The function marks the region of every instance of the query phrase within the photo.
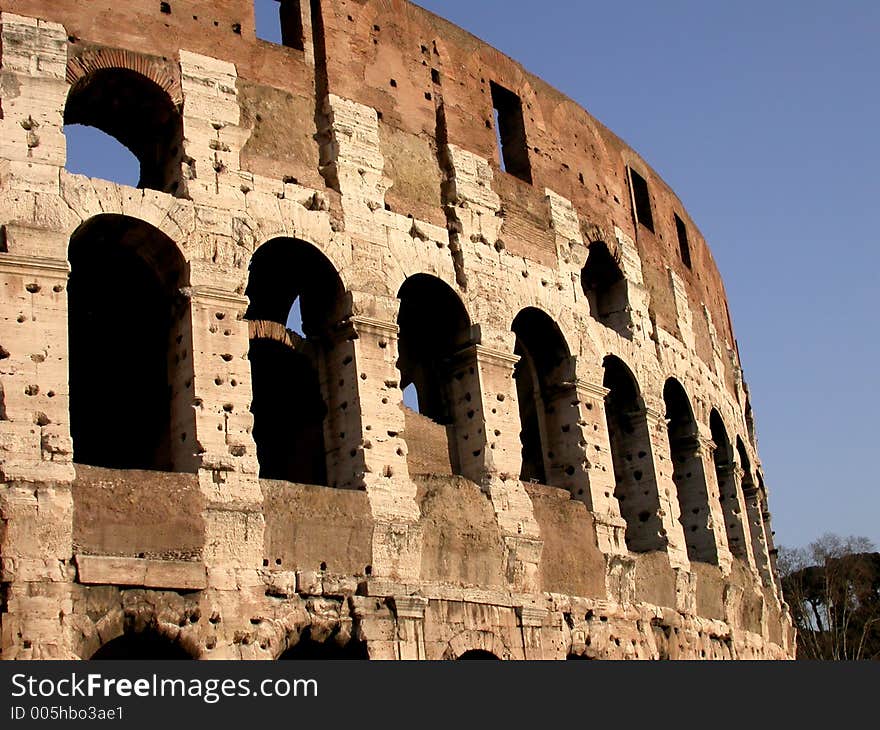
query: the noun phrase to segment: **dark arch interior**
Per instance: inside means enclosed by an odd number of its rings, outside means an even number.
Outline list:
[[[549,316],[536,308],[528,308],[519,313],[511,327],[516,336],[515,354],[521,357],[514,370],[520,412],[522,455],[521,479],[547,484],[552,482],[548,466],[562,456],[561,429],[555,427],[560,414],[556,411],[563,405],[556,400],[570,389],[573,376],[569,349],[559,328]]]
[[[452,375],[452,357],[470,342],[470,321],[462,302],[449,286],[435,277],[420,274],[408,278],[399,291],[400,308],[398,322],[400,328],[398,365],[401,375],[400,387],[405,390],[412,383],[416,389],[421,414],[440,424],[450,426],[455,422],[449,385]]]
[[[103,645],[90,659],[94,660],[190,660],[194,658],[177,644],[151,630],[138,633],[127,633]]]
[[[713,453],[713,462],[730,550],[736,556],[742,559],[746,558],[745,536],[743,530],[743,518],[739,501],[739,485],[733,471],[734,463],[733,448],[720,414],[716,409],[712,409],[710,416],[710,431],[715,447]]]
[[[254,425],[253,435],[257,445],[261,478],[278,479],[307,484],[327,485],[327,475],[324,439],[324,421],[327,411],[315,365],[309,356],[292,348],[286,344],[267,339],[253,339],[251,343],[249,353],[252,377]]]
[[[279,656],[279,660],[365,660],[369,659],[366,643],[353,638],[343,645],[338,644],[334,635],[323,642],[317,642],[311,638],[310,632],[308,628],[296,645],[287,650]]]
[[[489,651],[483,650],[475,650],[468,650],[458,657],[458,660],[499,660],[499,657]]]
[[[673,480],[677,488],[681,519],[689,558],[696,561],[718,563],[714,534],[711,528],[707,487],[699,450],[698,429],[688,397],[682,385],[676,379],[669,379],[664,386],[665,417],[668,421],[668,433],[673,471]]]
[[[618,358],[610,356],[605,358],[603,384],[608,390],[605,401],[606,423],[608,429],[615,480],[615,496],[626,524],[626,541],[629,551],[640,552],[661,549],[665,546],[665,533],[659,515],[659,499],[655,480],[650,437],[644,406],[636,380],[627,366]]]
[[[71,272],[68,284],[70,411],[75,462],[113,468],[168,470],[172,469],[169,353],[173,325],[179,308],[177,291],[183,275],[184,262],[175,244],[157,229],[144,222],[125,217],[108,215],[87,221],[72,237],[69,249]]]
[[[332,264],[314,247],[299,240],[283,238],[270,241],[257,250],[252,259],[246,293],[250,303],[245,317],[251,321],[272,322],[286,327],[295,302],[299,304],[304,338],[290,331],[284,342],[258,337],[251,339],[249,354],[252,375],[254,432],[261,477],[317,485],[328,485],[326,428],[327,395],[322,384],[322,372],[327,372],[334,326],[341,320],[344,309],[344,288]]]
[[[695,449],[697,445],[697,427],[688,397],[680,383],[673,379],[669,379],[664,386],[664,401],[666,408],[666,417],[669,423],[670,444],[674,453],[690,449]]]
[[[581,274],[581,282],[583,290],[588,300],[592,316],[600,322],[613,329],[623,336],[632,336],[629,328],[628,301],[626,282],[620,267],[604,242],[598,241],[590,244],[588,257]]]
[[[98,69],[77,82],[70,91],[65,109],[64,120],[65,125],[79,124],[94,127],[113,137],[132,152],[141,164],[139,187],[154,189],[174,194],[180,192],[183,131],[182,119],[178,110],[166,92],[154,82],[141,74],[125,68]]]

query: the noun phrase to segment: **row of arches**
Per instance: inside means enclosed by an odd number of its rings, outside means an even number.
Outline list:
[[[72,172],[109,180],[125,185],[156,190],[180,196],[186,195],[183,179],[183,163],[195,164],[185,156],[182,102],[151,77],[131,68],[107,66],[104,59],[92,60],[98,67],[80,75],[71,86],[64,111],[64,129],[67,142],[67,169]],[[627,284],[620,265],[618,253],[613,253],[602,240],[590,243],[588,257],[581,273],[581,283],[591,317],[627,338],[632,337]]]
[[[74,459],[79,463],[116,468],[187,471],[196,463],[186,437],[172,438],[173,426],[191,406],[192,367],[187,339],[190,316],[181,289],[186,282],[186,265],[175,242],[144,221],[117,215],[101,215],[83,224],[72,237],[69,250],[70,406]],[[251,259],[247,289],[254,440],[261,477],[328,486],[339,484],[333,473],[345,426],[332,402],[345,374],[346,320],[351,310],[351,300],[334,266],[317,248],[299,239],[277,238],[261,246]],[[677,380],[668,379],[663,392],[670,453],[658,455],[652,442],[644,399],[633,373],[622,360],[611,355],[604,360],[605,418],[614,473],[614,493],[626,524],[626,546],[637,553],[664,549],[668,540],[662,521],[655,458],[669,458],[678,495],[681,520],[690,559],[717,563],[718,549],[711,523],[709,488],[696,420],[686,391]],[[517,361],[513,374],[519,408],[522,480],[570,488],[574,471],[572,451],[583,450],[575,435],[578,418],[575,361],[560,327],[545,312],[529,306],[512,321]],[[456,390],[456,356],[477,343],[474,326],[461,299],[447,283],[425,273],[408,277],[399,290],[398,370],[400,390],[415,389],[420,414],[446,429],[451,472],[461,474],[464,444],[455,431],[474,411]],[[737,437],[735,448],[717,409],[710,416],[714,468],[730,547],[735,555],[745,558],[750,534],[745,523],[757,524],[757,515],[741,515],[745,497],[756,494],[744,443]]]

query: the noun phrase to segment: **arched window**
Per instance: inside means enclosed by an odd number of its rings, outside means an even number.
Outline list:
[[[591,317],[625,337],[632,338],[631,321],[626,280],[618,263],[611,254],[606,244],[600,240],[590,245],[588,257],[581,274],[582,288],[588,300]]]
[[[148,629],[139,633],[127,632],[103,645],[91,658],[91,660],[189,660],[194,658],[178,644],[159,634],[154,630]]]
[[[251,338],[249,354],[253,395],[251,409],[254,419],[253,435],[256,443],[261,477],[302,483],[333,486],[335,481],[331,476],[332,453],[340,441],[331,422],[344,417],[347,407],[338,409],[328,418],[333,399],[345,392],[344,383],[339,383],[341,365],[333,355],[337,344],[336,327],[344,318],[345,306],[343,285],[334,267],[321,252],[309,244],[295,239],[279,238],[262,245],[252,257],[246,294],[250,303],[245,317],[249,320]],[[301,334],[287,327],[301,326]]]
[[[516,337],[515,354],[520,357],[514,372],[518,398],[521,426],[522,460],[521,479],[561,487],[569,486],[568,482],[576,472],[575,457],[579,463],[583,461],[582,448],[571,449],[567,441],[576,440],[572,426],[577,419],[577,410],[574,405],[574,381],[573,362],[566,342],[556,323],[546,313],[534,308],[527,308],[518,314],[512,325]]]
[[[627,366],[618,357],[605,357],[603,386],[608,390],[605,400],[605,411],[615,477],[615,496],[619,503],[622,516],[626,522],[625,538],[628,549],[634,552],[644,552],[663,549],[667,543],[666,536],[659,514],[660,506],[645,407],[636,380]]]
[[[70,239],[69,252],[71,271],[68,287],[70,414],[75,462],[119,469],[190,470],[194,447],[194,426],[172,436],[172,422],[178,426],[192,420],[191,393],[187,393],[187,380],[191,385],[192,361],[184,335],[188,330],[188,309],[180,293],[185,263],[176,244],[151,224],[121,215],[100,215],[81,225]]]
[[[711,522],[706,481],[700,451],[697,426],[688,397],[684,389],[676,379],[669,379],[664,386],[664,398],[674,482],[677,488],[681,522],[683,527],[689,560],[718,564],[717,549]]]
[[[100,68],[89,73],[77,81],[70,90],[64,113],[65,132],[68,144],[68,169],[74,172],[107,179],[124,184],[132,184],[134,176],[131,155],[136,159],[139,170],[136,186],[176,194],[181,192],[181,172],[183,129],[181,115],[166,91],[146,76],[127,68]]]
[[[713,462],[719,490],[719,496],[725,523],[729,547],[733,555],[744,561],[747,560],[746,542],[743,524],[743,516],[739,491],[740,487],[734,468],[734,455],[732,446],[722,419],[718,411],[713,409],[710,415],[710,429],[715,448],[713,452]]]
[[[454,388],[456,355],[471,343],[471,324],[463,304],[455,292],[441,280],[429,275],[419,274],[406,279],[399,292],[400,308],[398,317],[400,386],[405,391],[411,384],[415,388],[421,421],[418,429],[407,426],[406,431],[411,468],[415,474],[419,467],[411,465],[418,462],[435,463],[444,457],[439,453],[422,453],[441,451],[440,438],[447,443],[448,473],[462,474],[456,424],[472,410],[456,399]],[[414,439],[417,431],[428,438]],[[432,430],[431,423],[442,428]],[[412,425],[416,421],[411,417],[407,419]]]

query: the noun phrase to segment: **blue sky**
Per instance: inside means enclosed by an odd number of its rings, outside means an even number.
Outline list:
[[[725,280],[734,327],[753,398],[761,455],[769,488],[777,545],[803,545],[827,531],[867,536],[880,546],[880,482],[873,459],[880,454],[877,299],[880,246],[877,231],[880,154],[880,4],[874,1],[744,0],[734,3],[684,1],[611,3],[505,0],[423,0],[419,4],[460,25],[523,63],[530,70],[569,95],[638,150],[676,191],[709,242]],[[95,165],[94,145],[71,144],[70,169],[84,169],[76,150]],[[103,177],[137,176],[136,162],[128,171]]]

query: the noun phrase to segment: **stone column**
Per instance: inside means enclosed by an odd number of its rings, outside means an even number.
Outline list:
[[[516,590],[527,592],[537,590],[537,572],[542,542],[530,499],[519,477],[521,466],[521,445],[519,439],[519,412],[513,373],[518,358],[509,352],[478,345],[468,347],[456,356],[451,384],[458,464],[454,465],[462,475],[480,485],[490,497],[507,546],[507,577]]]
[[[710,534],[708,536],[713,543],[718,565],[724,574],[729,574],[731,567],[732,557],[727,540],[724,515],[719,496],[719,489],[714,464],[714,453],[716,446],[713,440],[708,436],[698,435],[697,440],[697,448],[695,452],[695,462],[699,463],[706,490],[705,494],[709,513],[707,528]]]
[[[66,145],[63,133],[63,114],[69,87],[66,81],[67,59],[67,34],[60,24],[4,12],[0,13],[2,60],[1,80],[3,113],[0,120],[0,188],[37,193],[58,194],[60,182],[59,172],[66,162]]]
[[[208,571],[209,587],[231,590],[238,585],[258,585],[257,571],[262,565],[264,524],[255,445],[252,438],[251,383],[248,355],[249,345],[248,323],[243,318],[248,302],[244,297],[223,289],[200,285],[190,289],[191,332],[194,375],[191,394],[194,413],[195,451],[200,486],[206,500],[204,558]]]
[[[404,427],[403,395],[396,363],[398,358],[398,328],[395,323],[398,301],[389,299],[372,308],[375,313],[381,312],[385,318],[357,314],[345,323],[340,344],[336,347],[329,369],[338,376],[329,391],[330,418],[336,418],[338,434],[346,434],[334,469],[340,486],[366,489],[375,522],[373,537],[373,576],[400,580],[417,580],[420,569],[421,535],[415,483],[410,480],[406,457],[407,447],[402,435]],[[358,303],[359,295],[355,294],[355,310],[364,309]]]
[[[671,567],[689,570],[690,564],[687,552],[684,532],[680,519],[680,511],[677,488],[673,479],[673,467],[670,457],[671,453],[668,434],[668,422],[661,410],[652,406],[646,406],[645,413],[648,426],[653,462],[655,466],[655,478],[660,506],[658,514],[667,540],[667,553]]]
[[[765,527],[763,519],[763,507],[758,489],[752,485],[744,488],[744,497],[748,519],[750,540],[756,568],[761,578],[762,583],[767,586],[773,586],[774,582],[771,568],[769,551],[765,534]]]
[[[584,457],[584,472],[575,472],[573,484],[573,497],[584,501],[594,517],[599,549],[606,554],[626,554],[625,530],[626,524],[621,515],[619,505],[615,495],[615,477],[605,410],[605,398],[609,392],[607,388],[579,379],[575,388],[578,418],[570,438],[572,444],[577,444]]]
[[[395,614],[397,630],[397,658],[401,660],[426,660],[424,626],[425,614],[428,603],[428,599],[417,596],[395,596],[392,601],[393,609]]]
[[[756,570],[756,566],[751,539],[749,534],[748,513],[743,490],[743,479],[744,471],[737,463],[725,465],[718,470],[719,484],[719,494],[721,498],[728,537],[728,542],[732,555],[742,560],[753,574]]]
[[[522,634],[524,656],[524,660],[541,660],[545,659],[542,641],[542,626],[547,614],[546,609],[533,606],[518,606],[516,612]]]

